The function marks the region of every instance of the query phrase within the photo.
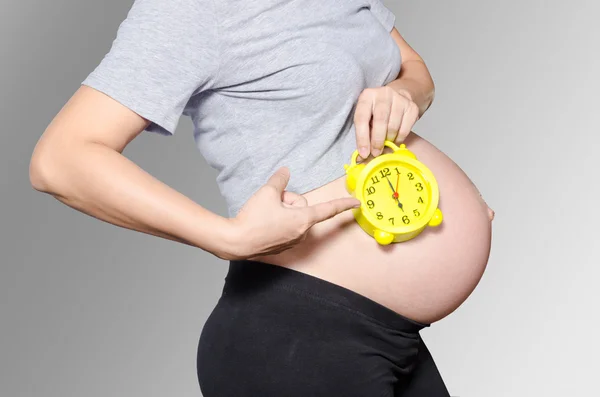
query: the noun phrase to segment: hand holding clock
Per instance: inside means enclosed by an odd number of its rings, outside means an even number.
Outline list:
[[[367,88],[359,95],[354,116],[354,121],[356,133],[356,143],[360,157],[364,159],[371,154],[375,157],[382,153],[385,139],[391,141],[398,145],[404,141],[419,117],[419,107],[412,99],[411,94],[406,90],[400,89],[396,90],[388,86],[374,88]]]

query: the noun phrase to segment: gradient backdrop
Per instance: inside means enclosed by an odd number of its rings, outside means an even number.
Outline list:
[[[452,394],[464,397],[599,396],[600,280],[598,182],[600,167],[600,78],[600,4],[596,1],[430,1],[386,1],[397,17],[396,27],[424,57],[436,81],[437,95],[434,105],[414,129],[457,162],[473,180],[496,213],[492,253],[487,272],[475,292],[457,312],[423,332]],[[4,397],[200,396],[195,367],[197,341],[204,322],[218,299],[227,264],[200,250],[112,226],[75,211],[30,187],[27,170],[33,147],[49,122],[106,52],[133,1],[53,0],[3,0],[0,15],[0,119],[2,126],[0,152],[0,395]],[[124,153],[153,175],[223,216],[226,209],[217,192],[215,174],[195,151],[189,119],[183,118],[175,138],[144,133]]]

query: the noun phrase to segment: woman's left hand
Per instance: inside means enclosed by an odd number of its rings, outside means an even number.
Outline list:
[[[357,147],[361,158],[365,160],[371,153],[375,158],[383,151],[385,139],[391,141],[398,145],[407,137],[413,126],[419,118],[419,107],[412,99],[410,93],[404,90],[397,91],[387,86],[375,88],[368,88],[362,91],[358,98],[354,118]]]

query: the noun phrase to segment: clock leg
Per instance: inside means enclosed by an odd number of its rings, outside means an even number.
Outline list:
[[[434,227],[439,225],[442,223],[443,217],[441,210],[438,208],[437,208],[434,213],[434,214],[429,222],[429,226],[430,226]]]
[[[393,240],[394,239],[394,235],[390,233],[378,229],[374,229],[374,239],[381,245],[386,245],[390,244]]]

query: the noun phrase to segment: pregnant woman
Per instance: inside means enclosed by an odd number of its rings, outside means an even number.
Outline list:
[[[488,262],[493,214],[471,181],[452,160],[411,130],[433,100],[434,85],[422,58],[405,42],[394,26],[396,16],[378,0],[272,0],[235,2],[231,0],[135,0],[108,53],[52,121],[34,149],[29,175],[33,187],[84,213],[119,226],[192,245],[226,261],[229,267],[222,294],[200,333],[197,355],[198,382],[204,397],[449,396],[443,380],[419,332],[454,311],[474,290]],[[443,224],[408,241],[381,246],[358,226],[350,209],[361,203],[345,190],[345,167],[356,149],[365,164],[387,152],[384,140],[406,145],[433,173],[438,181]],[[151,176],[121,154],[128,143],[145,130],[162,134],[173,134],[182,115],[191,116],[198,151],[218,173],[217,184],[230,212],[227,217],[216,215]]]

